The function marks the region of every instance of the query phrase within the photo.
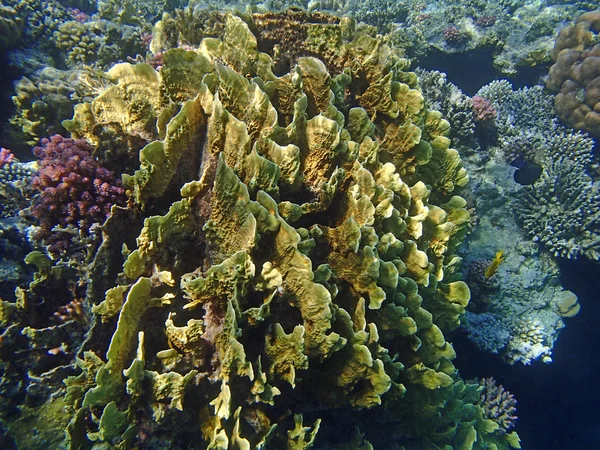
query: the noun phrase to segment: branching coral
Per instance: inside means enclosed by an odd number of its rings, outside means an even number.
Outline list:
[[[583,254],[592,259],[598,259],[597,243],[599,238],[598,219],[600,208],[597,198],[598,188],[585,170],[592,158],[593,140],[580,132],[569,131],[558,125],[551,108],[551,98],[543,93],[540,87],[528,88],[513,91],[509,83],[504,81],[494,82],[480,90],[478,94],[491,101],[498,111],[497,122],[504,157],[508,163],[519,156],[532,161],[536,161],[546,169],[541,178],[534,186],[523,187],[514,203],[514,209],[526,233],[556,256],[575,258]]]
[[[546,169],[538,183],[521,191],[519,202],[515,202],[515,210],[527,233],[557,257],[576,258],[581,255],[594,259],[600,259],[600,207],[599,186],[586,175],[579,164],[563,157],[554,161]]]
[[[480,96],[475,95],[472,99],[473,103],[473,110],[475,117],[474,117],[476,122],[491,121],[495,119],[497,114],[495,109],[490,101]]]
[[[539,321],[530,319],[519,322],[511,332],[512,336],[508,343],[504,356],[511,364],[520,363],[527,365],[533,361],[539,359],[546,363],[552,362],[551,353],[552,350],[546,341],[546,334],[543,326]]]
[[[480,380],[479,384],[482,388],[481,395],[478,403],[484,410],[484,416],[497,424],[502,432],[506,432],[514,427],[517,420],[516,413],[516,400],[512,394],[504,389],[503,385],[497,385],[495,380],[491,377]]]
[[[111,172],[99,166],[98,162],[90,155],[91,147],[85,141],[68,139],[55,134],[50,140],[46,139],[42,140],[42,147],[36,147],[33,152],[40,160],[38,173],[33,180],[33,187],[40,192],[31,211],[39,222],[40,230],[36,236],[52,244],[50,249],[51,253],[63,253],[67,251],[71,237],[67,227],[73,227],[85,236],[95,222],[101,224],[106,220],[112,205],[125,203],[125,191]]]
[[[451,126],[449,136],[455,145],[459,145],[464,148],[469,148],[474,146],[475,123],[472,98],[462,93],[458,87],[450,82],[446,78],[446,74],[436,71],[429,71],[418,69],[415,71],[419,77],[419,82],[427,107],[434,110],[441,112],[445,119],[448,120]]]
[[[88,64],[95,60],[101,44],[101,38],[93,33],[85,25],[80,22],[72,19],[61,24],[53,34],[53,41],[55,46],[67,54],[67,62],[72,66],[78,64]]]

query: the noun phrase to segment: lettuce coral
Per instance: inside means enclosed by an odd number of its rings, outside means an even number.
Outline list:
[[[446,136],[449,126],[437,112],[426,110],[416,75],[407,71],[407,63],[380,37],[345,33],[336,18],[311,24],[306,13],[297,13],[304,27],[334,43],[307,55],[293,54],[288,69],[276,75],[273,55],[262,52],[254,19],[223,14],[224,32],[220,38],[205,38],[196,50],[168,49],[160,73],[147,64],[114,66],[107,75],[115,82],[90,104],[77,107],[73,121],[66,124],[77,136],[90,138],[95,145],[109,145],[94,130],[115,118],[121,135],[142,133],[150,142],[139,151],[140,168],[123,180],[131,196],[130,209],[142,209],[146,217],[132,252],[126,247],[126,238],[105,227],[105,239],[121,252],[99,253],[93,265],[113,265],[125,254],[123,272],[101,282],[113,284],[102,303],[88,297],[97,316],[77,363],[82,372],[67,379],[67,398],[75,413],[66,431],[72,448],[90,447],[93,441],[124,448],[135,442],[181,448],[193,441],[201,448],[325,448],[331,445],[405,445],[409,448],[519,448],[517,433],[502,433],[478,405],[478,386],[463,383],[451,362],[456,353],[442,333],[457,327],[470,297],[468,286],[456,277],[457,249],[465,235],[469,217],[464,200],[453,192],[469,180],[459,157]],[[109,222],[125,219],[114,206]],[[151,80],[153,88],[145,92],[141,80]],[[394,427],[394,433],[380,433],[384,427]],[[365,412],[379,418],[368,422]]]

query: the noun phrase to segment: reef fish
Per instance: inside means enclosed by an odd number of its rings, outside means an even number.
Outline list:
[[[512,166],[517,168],[513,175],[515,182],[516,182],[522,185],[530,185],[534,183],[540,176],[543,170],[542,166],[537,163],[533,161],[526,160],[523,156],[519,156],[509,164]]]
[[[504,252],[501,250],[496,253],[496,254],[494,258],[487,268],[486,269],[484,274],[487,279],[491,278],[497,271],[499,266],[504,260],[505,259]]]

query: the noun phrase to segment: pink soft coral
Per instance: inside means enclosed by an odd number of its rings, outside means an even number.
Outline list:
[[[0,148],[0,168],[2,168],[6,165],[11,163],[14,161],[14,157],[13,153],[9,150],[4,148]]]

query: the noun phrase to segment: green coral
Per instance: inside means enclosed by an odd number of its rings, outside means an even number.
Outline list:
[[[80,73],[73,71],[62,71],[51,67],[47,67],[34,76],[22,78],[15,83],[15,94],[12,99],[17,111],[15,115],[10,118],[10,122],[13,128],[11,132],[15,141],[26,143],[30,146],[35,145],[43,138],[49,135],[66,133],[61,124],[63,120],[71,118],[73,114],[73,108],[77,98],[81,98],[88,93],[82,92],[81,85],[76,82]]]
[[[22,20],[18,17],[17,12],[14,8],[0,4],[0,53],[3,53],[7,50],[15,46],[21,36],[22,26]]]
[[[341,437],[364,448],[385,448],[407,440],[424,444],[419,448],[508,448],[519,444],[487,425],[480,407],[460,390],[464,386],[451,362],[456,354],[443,333],[456,327],[471,295],[466,284],[451,277],[469,217],[465,201],[451,192],[468,181],[458,155],[449,148],[444,121],[425,107],[415,74],[406,71],[408,63],[380,37],[331,31],[340,39],[340,48],[325,48],[325,57],[299,55],[293,68],[276,76],[272,57],[258,50],[262,44],[251,19],[225,14],[223,36],[204,39],[197,50],[168,50],[160,73],[145,64],[120,64],[107,73],[113,83],[91,103],[77,106],[74,119],[65,124],[76,136],[89,138],[97,147],[111,142],[97,127],[116,120],[121,136],[142,133],[151,142],[139,151],[139,169],[125,180],[131,192],[131,208],[144,208],[147,214],[134,251],[122,249],[127,261],[102,303],[92,307],[97,319],[78,365],[81,373],[67,379],[67,396],[75,411],[67,431],[73,448],[99,440],[108,445],[128,446],[138,418],[153,422],[151,439],[157,444],[184,438],[193,427],[199,448],[272,448],[308,449],[327,439],[327,428],[360,430]],[[395,437],[378,431],[378,427],[407,421]],[[379,415],[373,425],[362,419],[361,410]],[[337,423],[331,420],[330,411],[345,411]]]
[[[75,20],[71,20],[62,23],[54,33],[52,37],[54,44],[57,48],[66,52],[67,56],[67,63],[72,66],[78,64],[88,64],[96,59],[101,45],[101,38],[92,33],[85,25]]]

